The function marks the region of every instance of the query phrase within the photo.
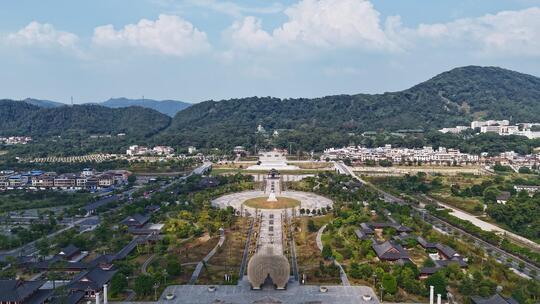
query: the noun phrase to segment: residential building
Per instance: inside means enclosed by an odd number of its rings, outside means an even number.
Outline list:
[[[153,152],[156,154],[161,155],[171,155],[174,153],[174,149],[172,147],[166,146],[157,146],[153,148]]]
[[[540,191],[540,186],[524,185],[514,185],[514,188],[517,192],[524,191],[528,192],[529,195],[533,195],[538,192]]]
[[[85,292],[85,297],[90,298],[95,298],[96,293],[102,291],[104,285],[109,283],[112,278],[117,271],[115,270],[104,270],[98,267],[97,267],[90,270],[86,270],[81,272],[73,278],[71,282],[67,286],[68,289],[72,291],[80,291]]]
[[[40,304],[45,302],[50,294],[50,290],[45,291],[41,291],[40,288],[44,285],[45,281],[38,280],[36,281],[8,280],[1,279],[0,282],[0,304],[14,304],[33,303]]]
[[[146,214],[144,215],[137,213],[130,216],[128,216],[123,220],[120,223],[127,226],[131,228],[142,228],[150,219],[150,215]]]
[[[496,202],[499,204],[506,204],[509,199],[510,199],[511,195],[511,193],[506,191],[502,191],[496,198]]]
[[[507,298],[500,295],[500,294],[496,294],[490,297],[486,298],[485,298],[478,296],[472,296],[470,301],[474,304],[516,304],[520,303],[511,297]]]
[[[403,263],[410,262],[410,257],[406,249],[405,249],[400,245],[390,241],[386,241],[380,244],[376,243],[372,243],[372,247],[380,261],[394,261],[399,263]]]
[[[63,248],[62,248],[58,254],[60,256],[64,259],[67,260],[69,260],[81,253],[80,249],[72,244],[71,244],[67,246]]]

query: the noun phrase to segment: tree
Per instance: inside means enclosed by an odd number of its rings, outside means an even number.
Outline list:
[[[177,276],[181,274],[182,270],[181,264],[180,263],[177,259],[173,258],[172,258],[167,261],[167,265],[166,267],[167,273],[173,276]]]
[[[44,238],[42,239],[36,243],[36,247],[39,251],[39,254],[42,256],[47,256],[50,252],[50,245],[47,238]]]
[[[330,246],[328,245],[323,245],[322,254],[323,258],[327,259],[331,259],[333,256],[332,250]]]
[[[384,291],[390,294],[395,294],[397,291],[398,290],[397,285],[397,281],[395,277],[391,274],[389,273],[385,273],[383,276],[382,281],[382,285],[384,289]]]
[[[308,231],[311,232],[316,232],[317,230],[317,228],[313,220],[309,218],[307,226],[308,227]]]
[[[493,187],[488,187],[484,192],[484,200],[487,202],[496,202],[497,197],[500,193],[500,191]]]
[[[379,165],[382,167],[391,167],[393,165],[392,162],[392,161],[384,159],[379,161]]]
[[[116,273],[111,280],[110,292],[113,297],[119,294],[124,291],[124,290],[128,285],[127,280],[124,274],[120,273]]]
[[[137,294],[143,296],[151,294],[153,286],[154,281],[153,280],[150,276],[146,275],[141,275],[135,280],[134,289]]]
[[[429,289],[429,286],[434,286],[434,290],[435,294],[441,294],[444,298],[446,294],[446,289],[447,283],[446,279],[442,271],[438,271],[436,272],[426,279],[425,284],[427,289]]]
[[[474,292],[474,286],[472,280],[467,276],[462,280],[460,282],[458,288],[461,294],[468,296],[473,294]]]
[[[135,175],[133,174],[127,177],[129,178],[127,179],[128,183],[132,185],[133,184],[135,183],[137,179]]]
[[[530,169],[531,168],[525,167],[520,167],[518,171],[519,173],[524,174],[530,174],[532,173]]]

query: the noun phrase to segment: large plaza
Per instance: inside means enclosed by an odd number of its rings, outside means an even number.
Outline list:
[[[376,304],[379,302],[371,287],[359,286],[328,286],[326,292],[322,292],[320,286],[310,285],[301,285],[296,282],[289,282],[288,286],[286,290],[275,290],[272,288],[268,288],[260,290],[251,290],[248,282],[244,281],[235,286],[217,286],[215,290],[209,286],[199,285],[185,285],[169,286],[165,291],[159,301],[159,303],[180,303],[203,304],[278,304],[282,303],[301,304],[315,303],[320,304]],[[168,294],[174,295],[174,299],[168,301],[164,296]]]
[[[251,215],[255,214],[256,209],[248,206],[244,205],[245,201],[262,197],[269,197],[267,192],[260,190],[253,190],[225,195],[212,201],[212,204],[217,207],[222,208],[232,207],[236,210],[246,212]],[[330,207],[332,206],[332,201],[325,197],[313,193],[294,191],[283,191],[277,194],[278,197],[284,197],[296,200],[300,202],[300,206],[296,208],[298,213],[299,208],[314,210]],[[293,211],[290,208],[286,210],[290,215]]]

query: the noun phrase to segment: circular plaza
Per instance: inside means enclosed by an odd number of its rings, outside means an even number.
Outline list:
[[[212,201],[213,205],[219,208],[224,208],[231,207],[238,211],[243,210],[254,216],[256,210],[267,209],[287,209],[290,213],[293,208],[298,210],[303,209],[308,210],[315,210],[324,209],[333,205],[332,200],[314,193],[295,191],[283,191],[277,194],[278,201],[274,203],[267,202],[268,194],[263,191],[254,190],[230,194],[219,197]]]

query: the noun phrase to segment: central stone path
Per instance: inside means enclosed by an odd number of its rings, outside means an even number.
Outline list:
[[[262,248],[269,246],[273,247],[273,254],[282,254],[283,252],[282,217],[282,210],[262,210],[261,213],[261,218],[259,239],[257,245],[257,253]]]

